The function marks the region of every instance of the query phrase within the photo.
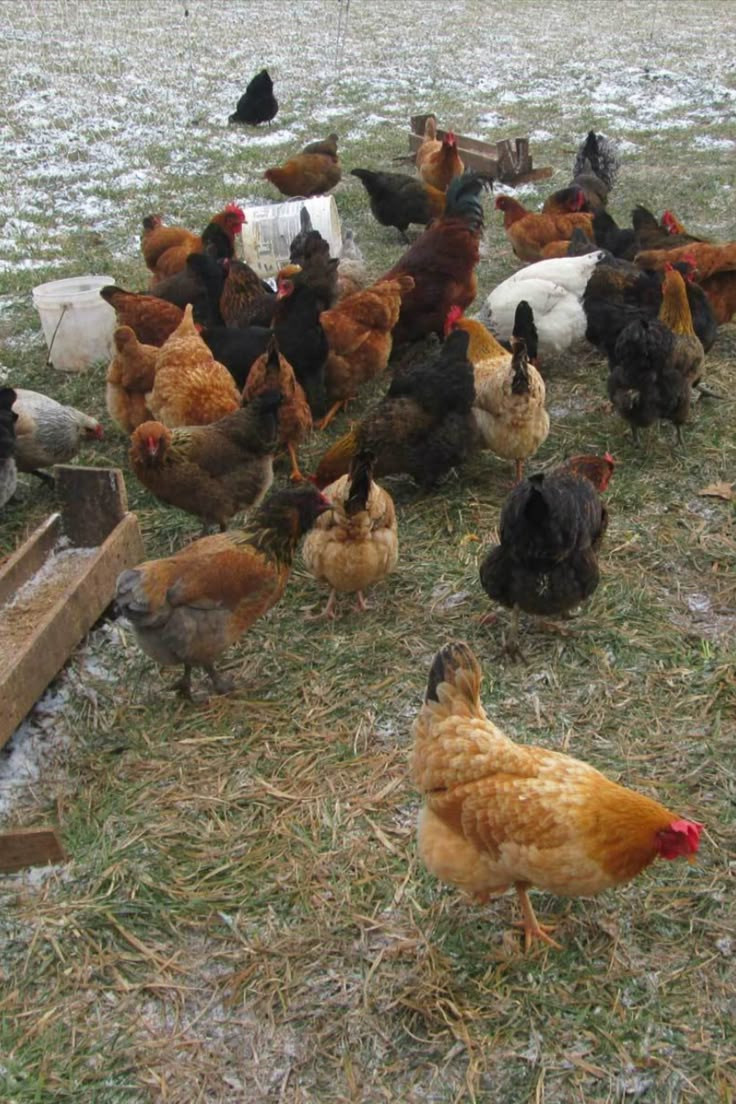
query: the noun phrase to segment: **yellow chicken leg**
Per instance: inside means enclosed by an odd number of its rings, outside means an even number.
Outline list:
[[[524,463],[524,459],[516,459],[515,464],[515,483],[519,483],[523,477]]]
[[[522,912],[523,919],[514,923],[514,925],[523,928],[525,940],[525,952],[529,951],[535,939],[539,940],[561,951],[561,945],[552,939],[547,933],[554,930],[554,926],[540,924],[536,917],[533,907],[529,899],[527,887],[524,883],[516,883],[515,887]]]
[[[364,598],[362,591],[357,591],[357,596],[356,603],[355,607],[358,612],[367,612],[371,608]]]
[[[295,446],[293,444],[289,443],[287,447],[292,466],[291,481],[296,482],[302,482],[306,480],[300,470]]]

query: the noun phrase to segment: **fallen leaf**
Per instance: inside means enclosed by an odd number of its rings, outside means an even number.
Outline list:
[[[733,484],[722,481],[716,482],[705,487],[698,492],[698,496],[709,497],[717,497],[730,502],[734,497]]]

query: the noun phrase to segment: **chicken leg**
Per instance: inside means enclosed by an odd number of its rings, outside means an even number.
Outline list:
[[[287,447],[292,466],[291,481],[296,482],[304,482],[305,478],[299,467],[298,459],[295,446],[290,442]]]
[[[345,399],[334,402],[322,419],[316,423],[316,428],[321,431],[327,428],[332,421],[339,412],[347,408],[348,400]]]
[[[520,660],[525,663],[527,662],[519,644],[519,630],[520,612],[519,607],[515,605],[512,612],[511,623],[508,635],[503,637],[502,642],[502,652],[506,654],[511,660]]]
[[[364,598],[362,591],[358,590],[357,593],[356,607],[355,607],[358,612],[367,612],[371,608]]]
[[[515,459],[515,483],[520,483],[523,477],[524,463],[524,459]]]
[[[336,604],[336,590],[332,587],[327,604],[323,610],[319,613],[306,615],[306,620],[322,620],[320,619],[334,620],[336,616],[335,608]]]
[[[515,887],[523,917],[521,921],[515,922],[514,926],[519,926],[524,930],[525,944],[525,952],[529,951],[535,939],[539,940],[561,951],[561,945],[552,939],[547,933],[554,930],[554,926],[540,924],[536,917],[533,907],[528,896],[528,886],[524,883],[516,883]]]

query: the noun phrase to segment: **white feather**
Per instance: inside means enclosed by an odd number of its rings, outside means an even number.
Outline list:
[[[582,304],[582,297],[593,270],[605,255],[604,250],[582,256],[544,260],[519,270],[490,293],[479,316],[500,340],[508,340],[512,334],[516,309],[520,300],[526,300],[532,308],[539,339],[539,354],[544,355],[560,353],[585,336],[586,319]]]

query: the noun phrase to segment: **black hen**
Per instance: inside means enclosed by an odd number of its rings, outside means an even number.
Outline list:
[[[350,174],[360,179],[369,197],[371,211],[380,225],[398,228],[406,240],[406,230],[410,224],[426,225],[433,219],[444,212],[445,196],[436,189],[431,188],[418,178],[397,173],[377,172],[365,169],[353,169]]]
[[[512,631],[506,646],[511,653],[518,654],[518,610],[539,616],[557,616],[566,614],[594,592],[599,582],[597,555],[607,526],[608,512],[597,491],[607,486],[613,467],[612,459],[606,458],[576,457],[548,473],[536,474],[519,483],[504,502],[499,523],[500,544],[489,549],[480,569],[481,584],[491,599],[514,611]]]
[[[623,228],[619,226],[608,212],[599,208],[595,213],[593,219],[593,231],[596,243],[600,248],[604,248],[617,257],[632,261],[639,250],[639,246],[636,231],[632,228]]]
[[[444,475],[467,458],[473,447],[474,425],[471,411],[475,395],[472,365],[467,358],[468,334],[459,330],[452,333],[439,349],[437,339],[433,339],[434,352],[427,353],[426,347],[402,365],[383,399],[350,432],[333,445],[320,462],[315,478],[319,486],[325,486],[349,470],[352,457],[362,449],[368,449],[376,455],[375,477],[407,473],[424,489],[434,488]]]
[[[240,97],[235,112],[229,116],[229,123],[241,123],[255,126],[265,122],[269,122],[276,116],[278,109],[278,103],[273,93],[273,81],[265,68],[251,79],[244,94]]]
[[[325,366],[329,350],[327,339],[319,319],[323,300],[321,292],[311,287],[308,282],[309,271],[304,271],[280,283],[279,298],[274,315],[273,326],[281,352],[291,365],[298,381],[302,385],[314,417],[320,417],[326,412],[328,405],[325,378]]]
[[[678,441],[682,443],[682,426],[688,419],[691,400],[691,387],[687,378],[672,365],[675,337],[669,328],[656,320],[636,320],[623,329],[616,342],[608,379],[608,394],[616,410],[632,427],[634,439],[638,444],[638,428],[650,426],[660,419],[671,421],[675,426]]]

